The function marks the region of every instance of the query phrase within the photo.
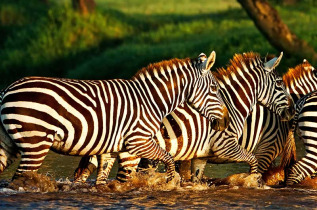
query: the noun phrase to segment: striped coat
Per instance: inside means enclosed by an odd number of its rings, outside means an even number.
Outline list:
[[[50,149],[62,154],[73,155],[98,155],[106,153],[116,153],[122,151],[127,151],[131,154],[146,158],[161,160],[168,166],[168,180],[174,176],[174,162],[171,156],[156,143],[152,138],[159,128],[163,118],[175,109],[178,105],[187,101],[199,112],[210,120],[221,120],[226,109],[217,91],[218,84],[209,70],[215,62],[215,55],[213,51],[208,58],[202,53],[197,59],[174,59],[150,65],[146,68],[141,69],[131,80],[123,80],[119,79],[94,81],[36,77],[27,77],[13,83],[2,92],[1,113],[1,122],[6,132],[16,147],[15,151],[5,151],[10,143],[1,143],[1,147],[0,166],[1,172],[11,162],[6,154],[21,153],[21,161],[15,175],[17,176],[26,171],[36,171],[41,165],[46,155]]]
[[[285,111],[292,101],[290,97],[287,93],[280,78],[272,69],[278,65],[280,59],[274,59],[269,61],[271,70],[270,74],[265,73],[265,68],[266,64],[256,55],[251,53],[235,56],[227,70],[220,69],[216,75],[219,81],[221,93],[229,110],[230,118],[229,128],[222,132],[218,132],[211,130],[209,123],[187,105],[180,106],[172,113],[164,119],[160,131],[156,135],[156,141],[172,155],[175,160],[189,160],[195,158],[217,158],[217,161],[247,161],[256,171],[257,163],[255,157],[237,144],[237,140],[242,133],[244,122],[255,103],[259,101],[281,115],[287,115]],[[124,180],[130,171],[126,168],[137,166],[139,160],[121,153],[119,163],[121,167],[118,174],[119,179]],[[82,160],[76,176],[86,169],[89,170],[82,173],[83,181],[90,173],[86,160]],[[109,161],[103,161],[113,165],[113,159]],[[86,168],[81,166],[86,164]]]

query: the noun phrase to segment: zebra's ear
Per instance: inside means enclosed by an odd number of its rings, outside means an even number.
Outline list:
[[[214,64],[216,59],[216,55],[215,51],[212,51],[208,58],[208,59],[205,60],[203,64],[202,73],[204,74],[208,72],[212,67]]]
[[[269,72],[270,72],[278,66],[283,56],[283,52],[282,51],[279,57],[276,57],[264,63],[264,67],[266,71],[267,70]]]

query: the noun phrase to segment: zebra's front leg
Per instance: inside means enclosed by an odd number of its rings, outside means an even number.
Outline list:
[[[191,180],[191,175],[192,177],[191,170],[191,160],[183,160],[181,161],[177,161],[176,164],[176,169],[178,168],[178,171],[176,170],[178,172],[182,180],[189,181]]]
[[[91,156],[83,156],[74,174],[74,183],[85,183],[89,176],[94,172],[98,165],[97,156],[95,155]]]
[[[192,182],[200,182],[203,177],[204,171],[207,163],[207,159],[192,159],[191,169],[192,177]]]
[[[156,160],[162,161],[165,164],[167,168],[167,181],[169,181],[173,179],[175,175],[175,163],[171,155],[160,147],[153,139],[132,139],[126,141],[126,147],[129,153],[133,155],[136,155],[142,158],[146,158]]]
[[[114,163],[115,163],[116,157],[112,157],[110,156],[112,155],[108,154],[97,155],[98,163],[98,170],[97,174],[96,185],[100,185],[108,183],[107,182],[107,178],[108,180],[109,175]]]

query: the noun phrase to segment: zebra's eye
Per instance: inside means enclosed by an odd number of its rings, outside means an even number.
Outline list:
[[[317,76],[317,70],[313,68],[313,73],[316,78]]]
[[[277,80],[276,83],[277,86],[280,87],[283,85],[283,80]]]
[[[211,87],[210,87],[212,92],[216,92],[217,90],[217,85],[211,85]]]

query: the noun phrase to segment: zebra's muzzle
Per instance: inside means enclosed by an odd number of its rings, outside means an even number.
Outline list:
[[[289,99],[288,103],[289,107],[284,109],[281,114],[281,121],[288,121],[292,119],[294,117],[295,113],[295,108],[294,103],[292,99]]]

